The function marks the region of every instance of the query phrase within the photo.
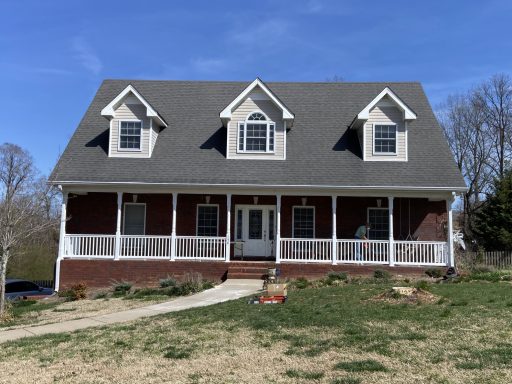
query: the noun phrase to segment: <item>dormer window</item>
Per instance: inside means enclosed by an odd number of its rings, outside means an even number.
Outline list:
[[[374,153],[384,155],[396,155],[396,124],[374,124]]]
[[[265,153],[274,152],[275,123],[271,121],[261,112],[254,112],[249,114],[245,122],[239,122],[238,129],[239,133],[238,138],[238,152],[258,152]]]
[[[141,151],[142,121],[119,121],[119,135],[120,133],[119,142],[119,150],[136,151]]]

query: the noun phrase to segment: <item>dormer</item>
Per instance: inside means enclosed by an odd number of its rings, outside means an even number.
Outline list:
[[[101,111],[101,115],[106,117],[110,120],[109,139],[109,157],[127,157],[146,158],[151,156],[154,147],[161,128],[168,125],[158,113],[136,89],[132,85],[128,85],[124,90]]]
[[[261,80],[258,78],[247,87],[220,113],[220,117],[227,130],[227,159],[241,159],[286,160],[286,130],[293,125],[294,115]]]
[[[362,110],[358,114],[353,121],[350,127],[357,131],[364,161],[408,161],[408,123],[416,119],[416,115],[388,86]]]

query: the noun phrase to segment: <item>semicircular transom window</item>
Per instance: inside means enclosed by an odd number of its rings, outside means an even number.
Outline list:
[[[257,112],[253,113],[248,117],[248,120],[258,121],[262,121],[266,120],[265,116],[261,113]]]

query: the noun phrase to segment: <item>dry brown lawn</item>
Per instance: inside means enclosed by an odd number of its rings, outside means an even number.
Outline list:
[[[462,283],[433,287],[432,291],[442,299],[438,303],[413,305],[371,302],[367,299],[390,288],[384,284],[340,286],[291,292],[289,302],[283,305],[249,305],[243,300],[136,321],[128,324],[85,330],[74,333],[26,339],[1,345],[0,360],[1,383],[214,383],[512,383],[512,306],[511,285],[501,283]]]

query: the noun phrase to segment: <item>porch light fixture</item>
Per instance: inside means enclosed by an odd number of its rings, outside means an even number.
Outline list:
[[[302,206],[306,206],[307,202],[307,197],[304,197],[300,200],[302,200]]]
[[[206,204],[209,204],[210,202],[210,197],[211,196],[207,195],[206,194],[205,199]]]
[[[136,203],[137,201],[138,195],[136,194],[134,194],[133,193],[132,198],[133,203]]]
[[[377,207],[380,208],[382,203],[382,200],[381,199],[377,199],[376,201],[377,203]]]
[[[258,196],[253,196],[253,200],[255,206],[256,205],[258,204]]]

